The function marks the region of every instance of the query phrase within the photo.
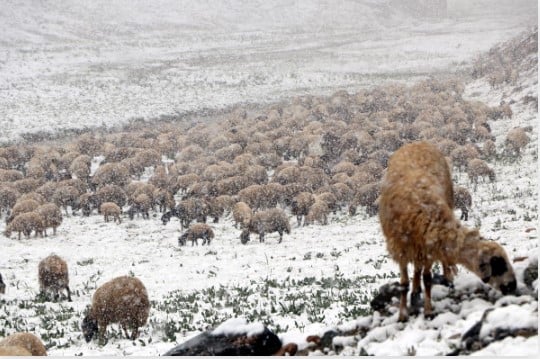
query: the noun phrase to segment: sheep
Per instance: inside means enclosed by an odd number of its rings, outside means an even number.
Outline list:
[[[18,346],[14,346],[4,345],[5,346],[0,346],[0,356],[32,356],[31,352],[23,348]]]
[[[129,219],[133,220],[135,214],[141,213],[143,219],[149,219],[149,211],[152,205],[152,202],[149,196],[141,192],[135,199],[134,197],[133,203],[128,210]]]
[[[400,300],[399,321],[406,321],[408,317],[407,306],[407,294],[409,283],[407,268],[409,262],[414,263],[414,273],[411,300],[413,306],[418,303],[420,294],[420,275],[423,275],[424,289],[424,314],[425,318],[433,316],[431,301],[432,266],[435,261],[442,261],[445,278],[450,280],[456,264],[461,264],[480,277],[482,281],[498,289],[504,294],[515,292],[517,284],[513,269],[504,250],[499,244],[482,238],[478,230],[466,228],[453,216],[453,189],[450,171],[444,156],[434,145],[422,141],[404,145],[393,154],[389,161],[389,165],[381,186],[381,192],[379,204],[379,218],[389,254],[400,265],[400,283],[403,288]]]
[[[42,180],[35,179],[31,178],[23,178],[12,183],[15,188],[21,193],[25,193],[24,194],[32,192],[42,185]]]
[[[38,267],[38,274],[40,290],[40,295],[45,297],[48,292],[52,292],[55,301],[59,299],[59,292],[65,289],[67,293],[67,298],[71,303],[71,292],[69,286],[68,264],[59,256],[52,254],[40,261]]]
[[[515,128],[510,130],[506,136],[505,141],[505,152],[512,156],[519,157],[523,148],[530,142],[530,139],[523,128]]]
[[[487,176],[492,183],[495,179],[495,174],[492,168],[489,167],[486,162],[480,159],[476,158],[468,161],[467,166],[467,173],[470,180],[474,185],[475,190],[478,182],[478,178]]]
[[[18,232],[18,239],[21,240],[21,232],[28,238],[31,234],[34,230],[36,238],[39,234],[43,238],[44,226],[44,221],[42,216],[38,213],[34,211],[19,214],[11,221],[7,225],[5,229],[5,236],[9,238],[14,231]]]
[[[0,216],[3,211],[7,213],[15,204],[20,194],[19,193],[16,189],[10,186],[7,186],[3,185],[1,186],[0,187]]]
[[[460,220],[468,221],[468,212],[472,204],[472,198],[470,193],[465,187],[457,186],[454,190],[454,201],[455,207],[461,210]]]
[[[40,203],[32,199],[26,199],[28,200],[18,201],[16,202],[11,211],[10,215],[5,222],[9,223],[18,215],[23,213],[27,213],[35,210],[39,207]]]
[[[117,220],[120,225],[121,221],[120,215],[122,211],[121,210],[121,209],[116,203],[112,202],[105,202],[100,205],[100,213],[104,215],[104,218],[105,222],[109,222],[109,217],[112,216],[115,223]]]
[[[24,178],[23,173],[17,170],[9,169],[0,169],[0,182],[14,182],[20,180]]]
[[[250,232],[259,234],[260,242],[264,242],[264,235],[267,233],[278,232],[280,237],[278,243],[282,243],[283,233],[290,234],[291,230],[288,218],[284,211],[277,208],[267,210],[258,212],[253,215],[246,228],[242,232],[240,238],[242,244],[246,244],[249,240],[249,236]]]
[[[159,207],[159,211],[161,212],[165,212],[169,209],[171,209],[175,207],[176,203],[173,195],[169,190],[165,189],[155,189],[154,193],[153,194],[153,204],[157,204]]]
[[[112,184],[110,185],[106,185],[98,189],[96,193],[97,198],[99,204],[106,202],[111,202],[115,203],[120,207],[126,205],[127,200],[127,196],[125,192],[121,187],[117,185]]]
[[[62,223],[63,218],[62,213],[59,207],[53,203],[48,203],[40,206],[35,210],[43,217],[44,223],[44,229],[43,231],[45,236],[47,236],[46,229],[50,227],[53,228],[53,235],[56,235],[56,231],[58,226]]]
[[[302,218],[307,215],[311,206],[315,201],[314,197],[311,193],[307,192],[302,192],[298,194],[298,195],[294,197],[291,203],[291,213],[297,217],[298,226],[301,226],[302,222]],[[304,222],[305,225],[305,219]]]
[[[211,227],[204,223],[195,223],[190,225],[188,230],[178,238],[178,243],[182,246],[186,244],[187,240],[191,240],[192,246],[196,244],[198,245],[198,237],[203,239],[202,245],[207,244],[209,245],[211,241],[214,237],[214,233]]]
[[[78,199],[80,195],[80,193],[75,187],[66,185],[60,185],[53,194],[52,199],[55,204],[59,207],[63,208],[67,216],[68,214],[67,206],[71,206],[73,212],[76,207]]]
[[[244,202],[239,201],[233,206],[232,211],[235,229],[240,225],[240,228],[244,228],[248,226],[250,220],[253,214],[251,208]]]
[[[17,201],[23,202],[22,201],[30,199],[35,201],[41,205],[47,203],[46,199],[40,194],[36,192],[28,192],[30,193],[26,193],[20,196]]]
[[[12,334],[11,334],[0,341],[0,350],[6,350],[10,348],[18,348],[19,355],[28,355],[25,353],[30,353],[31,356],[47,356],[47,352],[45,347],[42,341],[38,337],[31,333],[25,332],[17,332]],[[8,354],[11,355],[16,355],[14,354]]]
[[[89,216],[94,208],[98,208],[99,207],[98,203],[99,201],[97,195],[94,193],[86,193],[79,196],[78,203],[78,208],[80,208],[83,216]]]
[[[119,163],[106,163],[98,167],[98,168],[92,177],[91,181],[93,185],[102,186],[108,184],[114,184],[119,186],[123,186],[128,184],[130,180],[129,173],[128,169],[123,165]]]
[[[5,294],[5,290],[6,286],[4,282],[3,283],[3,279],[1,273],[0,274],[0,294]]]
[[[380,194],[380,184],[377,182],[373,182],[364,185],[359,188],[349,208],[349,214],[353,216],[356,212],[356,207],[359,205],[366,207],[366,212],[369,216],[373,216],[377,214],[378,209],[378,205],[377,200]]]
[[[135,340],[139,334],[138,328],[146,324],[149,315],[150,307],[150,303],[146,288],[138,278],[126,276],[120,276],[109,281],[100,286],[94,293],[91,306],[83,320],[81,326],[86,342],[90,342],[94,335],[99,331],[99,341],[104,340],[107,326],[112,323],[119,323],[124,331],[126,337]],[[129,326],[133,329],[132,333],[129,337],[127,330]]]
[[[328,225],[328,217],[330,210],[326,202],[317,198],[312,205],[311,205],[307,214],[305,217],[305,225],[312,224],[316,221],[323,225]]]

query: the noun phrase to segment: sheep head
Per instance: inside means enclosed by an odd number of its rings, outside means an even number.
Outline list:
[[[249,240],[249,231],[248,229],[244,229],[241,234],[240,236],[241,242],[242,244],[246,244]]]
[[[87,315],[83,320],[81,328],[86,341],[86,342],[90,342],[93,337],[98,331],[98,324],[96,319],[91,317],[90,315]]]
[[[516,277],[511,264],[504,249],[498,243],[482,238],[477,229],[472,230],[468,230],[464,243],[466,250],[462,252],[463,264],[481,278],[483,282],[499,290],[504,294],[508,294],[515,293],[517,286]]]

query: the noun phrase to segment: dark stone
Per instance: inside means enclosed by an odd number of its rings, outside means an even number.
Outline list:
[[[538,279],[538,263],[530,263],[528,267],[525,269],[523,277],[524,282],[527,286],[527,287],[532,289],[532,283],[536,280]]]
[[[232,335],[212,335],[211,332],[205,332],[175,347],[164,354],[166,356],[198,356],[202,355],[207,356],[265,356],[274,354],[279,351],[282,346],[280,339],[271,331],[266,327],[262,333],[249,337],[244,334]]]
[[[381,311],[385,309],[387,305],[388,305],[392,302],[392,298],[398,298],[403,290],[403,288],[399,282],[393,282],[385,284],[379,288],[379,293],[374,297],[370,303],[372,309],[377,311]]]

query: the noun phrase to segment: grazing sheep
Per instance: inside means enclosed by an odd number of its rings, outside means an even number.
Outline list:
[[[0,294],[5,294],[5,290],[6,286],[4,282],[3,281],[2,275],[0,273]]]
[[[140,213],[144,219],[149,219],[149,211],[151,207],[152,201],[148,195],[141,193],[135,199],[134,197],[133,203],[128,210],[128,215],[131,220],[133,220],[135,215]]]
[[[495,174],[492,168],[489,167],[486,162],[480,159],[476,158],[468,161],[467,168],[467,173],[469,178],[474,185],[475,190],[478,182],[478,178],[483,178],[487,176],[491,182],[495,181]]]
[[[309,210],[307,215],[305,217],[305,225],[313,224],[316,221],[323,225],[328,225],[328,217],[330,210],[326,202],[320,199],[314,201]]]
[[[31,212],[21,213],[15,217],[12,221],[8,223],[5,229],[5,236],[9,238],[12,232],[18,232],[18,239],[21,240],[21,233],[23,233],[27,238],[31,236],[32,231],[35,231],[36,238],[39,234],[43,238],[44,226],[44,222],[43,217],[38,213],[33,211]]]
[[[465,187],[457,186],[454,191],[454,203],[455,207],[461,210],[460,220],[468,221],[468,212],[472,205],[472,198],[470,193]]]
[[[46,229],[50,227],[53,228],[53,235],[56,235],[56,231],[58,226],[62,223],[63,218],[62,213],[59,207],[53,203],[48,203],[40,206],[35,210],[43,217],[44,223],[44,229],[43,231],[45,236],[47,236]]]
[[[63,208],[67,216],[68,214],[67,206],[69,206],[74,210],[77,206],[78,199],[80,195],[80,193],[75,187],[67,185],[59,185],[59,186],[54,193],[52,197],[53,202],[59,207]]]
[[[315,201],[314,197],[311,193],[307,192],[301,192],[292,199],[291,206],[291,213],[296,216],[299,227],[302,223],[302,218],[308,214],[310,208]],[[305,226],[305,219],[304,224]]]
[[[364,185],[359,188],[349,208],[349,214],[353,216],[356,212],[356,207],[359,205],[366,207],[366,212],[369,216],[373,216],[377,214],[378,210],[378,205],[377,200],[380,194],[380,184],[377,182],[373,182]]]
[[[31,356],[47,356],[47,352],[45,347],[42,341],[38,337],[31,333],[25,332],[16,332],[6,337],[0,341],[0,350],[3,349],[5,350],[9,348],[19,348],[19,352],[26,354],[22,350],[29,352]],[[17,355],[15,354],[7,354],[10,355]]]
[[[505,152],[512,156],[519,157],[523,148],[530,142],[530,139],[523,128],[515,128],[510,130],[507,135],[505,139]]]
[[[249,240],[249,236],[250,232],[259,234],[260,242],[264,242],[264,235],[267,233],[278,232],[280,237],[278,243],[281,243],[284,232],[289,234],[291,230],[288,218],[284,211],[277,208],[267,210],[255,213],[252,217],[247,227],[242,232],[240,238],[242,244],[246,244]]]
[[[31,352],[25,349],[18,346],[12,346],[7,345],[3,346],[0,346],[0,356],[32,356]]]
[[[244,202],[239,201],[233,207],[232,211],[235,229],[240,225],[240,228],[246,228],[248,225],[250,220],[253,215],[251,208]]]
[[[176,203],[173,195],[169,190],[165,189],[156,189],[153,194],[153,203],[158,205],[160,213],[161,212],[165,212],[175,207]]]
[[[115,203],[120,207],[125,206],[127,201],[127,196],[125,192],[121,187],[117,185],[112,184],[110,185],[106,185],[102,187],[97,190],[96,195],[99,204],[106,202],[111,202]]]
[[[189,229],[183,234],[178,238],[178,244],[182,246],[186,244],[187,240],[191,240],[192,246],[196,244],[198,245],[198,237],[203,239],[202,245],[207,244],[209,245],[211,241],[214,237],[214,233],[211,227],[204,223],[195,223],[190,225]]]
[[[99,201],[97,195],[94,193],[86,193],[79,196],[78,202],[78,206],[81,210],[83,216],[89,216],[94,208],[98,208],[99,207],[98,203]]]
[[[15,188],[9,186],[5,186],[3,184],[0,188],[0,214],[5,211],[7,213],[15,204],[20,194],[19,193]]]
[[[40,203],[32,199],[28,199],[28,200],[17,201],[13,207],[11,211],[10,215],[5,222],[9,223],[17,216],[20,214],[25,213],[31,212],[35,210],[39,207]]]
[[[119,225],[121,223],[121,219],[120,216],[121,212],[121,208],[115,203],[111,202],[106,202],[101,204],[100,209],[100,213],[104,215],[104,218],[105,222],[109,222],[109,217],[112,216],[114,222],[118,221]]]
[[[100,286],[95,292],[92,299],[92,304],[87,314],[83,320],[81,328],[86,341],[89,342],[98,331],[100,341],[105,339],[105,335],[107,326],[112,323],[119,323],[124,331],[126,337],[134,340],[139,336],[138,328],[146,324],[150,309],[150,303],[146,289],[142,282],[138,278],[126,276],[121,276],[113,279]],[[133,330],[131,336],[128,335],[128,326]]]
[[[413,306],[419,302],[420,290],[420,274],[424,278],[424,317],[432,317],[431,294],[432,275],[431,270],[434,261],[441,261],[446,279],[451,279],[451,270],[458,264],[462,264],[481,278],[483,282],[488,283],[505,294],[514,292],[516,288],[515,274],[504,250],[499,244],[482,238],[477,229],[466,229],[453,215],[453,187],[449,168],[443,154],[433,145],[427,142],[415,142],[402,147],[392,155],[381,188],[379,207],[379,217],[390,255],[399,264],[401,277],[400,282],[403,288],[400,300],[399,320],[404,321],[408,319],[407,304],[407,294],[409,283],[407,268],[409,262],[414,263],[414,274],[411,301]]]
[[[41,295],[46,296],[48,292],[52,292],[55,301],[59,299],[59,292],[65,289],[67,293],[67,298],[71,303],[71,294],[69,286],[68,264],[60,257],[53,254],[41,260],[38,266],[38,275]]]

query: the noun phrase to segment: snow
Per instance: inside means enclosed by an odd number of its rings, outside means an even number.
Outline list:
[[[371,355],[443,355],[449,353],[463,335],[489,311],[480,335],[484,338],[495,328],[537,328],[538,302],[533,293],[504,297],[481,282],[475,275],[460,267],[454,291],[465,294],[459,304],[452,300],[448,288],[433,287],[433,305],[437,316],[430,322],[419,316],[398,324],[396,311],[392,316],[344,314],[346,308],[370,306],[336,298],[335,282],[353,280],[349,290],[369,297],[379,286],[397,278],[398,266],[388,258],[378,220],[360,211],[356,216],[333,215],[328,226],[295,227],[278,246],[276,234],[269,235],[264,244],[254,240],[243,246],[229,216],[213,226],[216,237],[210,246],[178,246],[179,224],[174,220],[164,227],[158,217],[105,224],[101,216],[67,216],[55,236],[17,240],[0,236],[0,270],[7,285],[0,314],[15,318],[10,324],[41,334],[64,330],[66,334],[48,339],[57,345],[49,349],[49,355],[120,355],[157,356],[206,329],[219,333],[262,330],[262,323],[249,320],[253,308],[264,313],[272,303],[290,310],[272,314],[271,329],[281,328],[279,335],[284,343],[296,342],[301,350],[310,346],[305,337],[337,328],[344,332],[359,328],[372,328],[364,338],[341,336],[334,339],[334,344],[348,346],[342,354],[357,355],[362,349]],[[505,16],[489,6],[490,17],[477,9],[464,17],[456,14],[443,21],[404,21],[402,12],[392,13],[383,24],[369,8],[375,1],[341,1],[340,6],[330,9],[330,2],[247,1],[209,2],[144,1],[114,2],[58,1],[36,2],[12,0],[0,7],[0,29],[4,35],[0,45],[0,98],[0,141],[16,140],[23,132],[121,123],[138,116],[149,118],[212,106],[216,108],[240,102],[268,102],[302,93],[325,94],[341,89],[353,90],[385,81],[413,82],[427,75],[458,71],[475,55],[499,41],[508,39],[537,21],[535,4],[522,2],[527,17],[519,6]],[[495,105],[503,99],[515,98],[513,119],[490,122],[499,147],[510,127],[532,125],[531,141],[518,163],[495,163],[497,183],[479,183],[467,226],[478,225],[485,236],[502,242],[511,260],[525,255],[529,259],[513,264],[524,292],[523,271],[529,263],[537,262],[538,234],[524,229],[538,226],[538,114],[519,100],[526,94],[537,95],[537,73],[525,74],[520,93],[507,88],[492,89],[483,79],[468,84],[465,96]],[[153,302],[149,324],[142,328],[140,340],[132,342],[113,335],[105,346],[83,341],[78,325],[96,287],[114,277],[133,274],[143,281]],[[37,264],[52,251],[68,260],[73,303],[41,303],[54,329],[32,307],[38,291]],[[537,336],[509,338],[488,345],[472,355],[532,355],[539,352]],[[294,314],[295,305],[308,306],[326,294],[333,303],[310,317],[304,312]],[[237,315],[223,302],[234,300],[235,293],[251,290]],[[186,319],[193,325],[176,330],[167,341],[165,323],[180,323]],[[183,300],[174,311],[166,311],[158,307],[176,296]],[[209,291],[224,291],[221,309],[213,306]],[[318,284],[307,288],[298,282],[310,280],[335,283],[327,289]],[[469,186],[466,174],[454,173],[456,183]],[[66,320],[58,320],[59,313],[70,310],[75,313]],[[487,291],[490,301],[476,296],[477,291]],[[102,156],[92,161],[92,174],[102,160]],[[189,318],[187,306],[193,304],[198,310]],[[206,313],[217,311],[211,323]],[[114,324],[107,331],[115,334],[118,329]],[[365,22],[358,21],[359,13],[365,14]],[[268,293],[260,292],[266,282]],[[17,328],[5,327],[6,334]]]
[[[233,335],[244,334],[249,337],[254,335],[261,334],[264,330],[264,325],[261,323],[250,323],[244,318],[231,318],[221,324],[210,333],[213,335]]]

